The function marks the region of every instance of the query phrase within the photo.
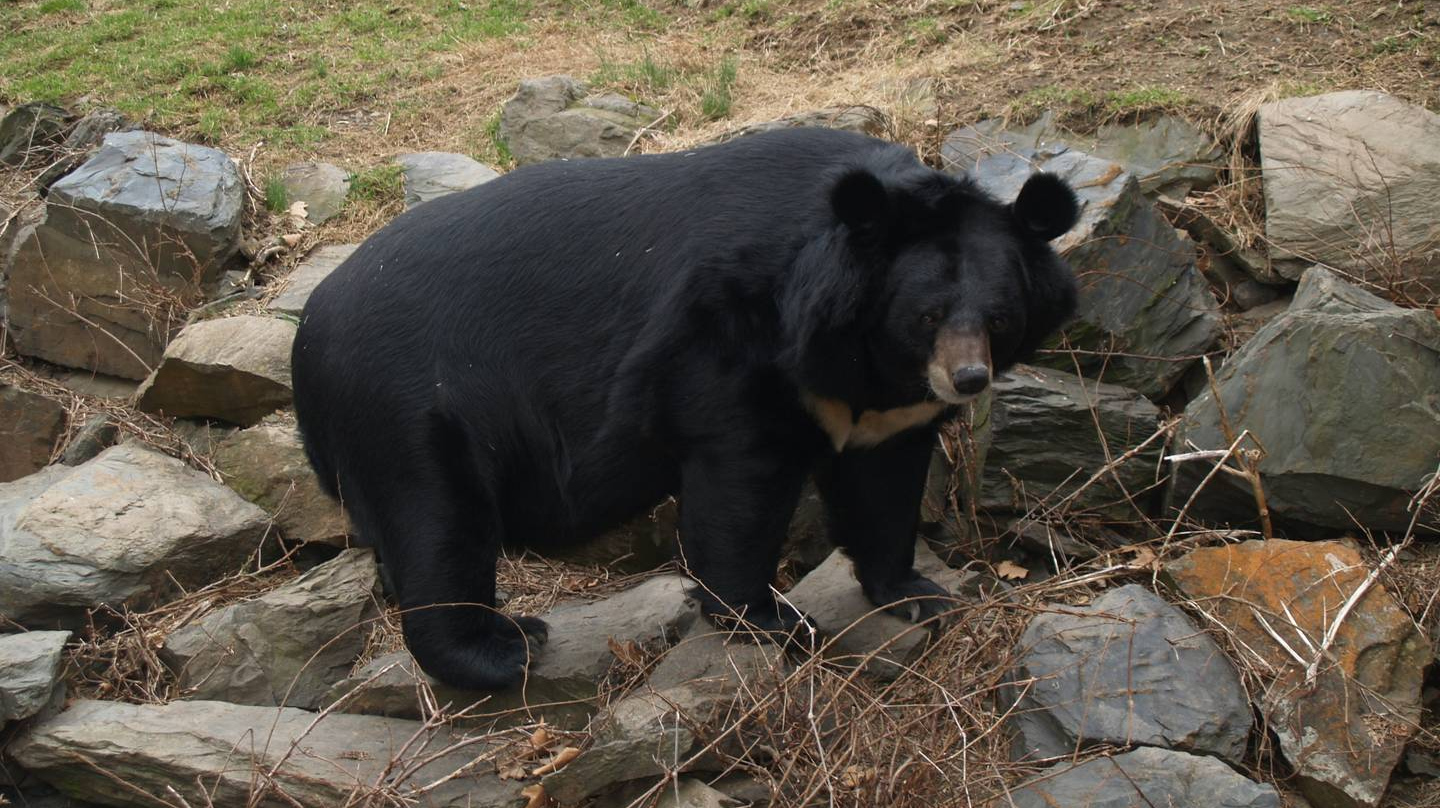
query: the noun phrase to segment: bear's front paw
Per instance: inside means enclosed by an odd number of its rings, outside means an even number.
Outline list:
[[[544,645],[548,639],[548,626],[544,620],[540,618],[527,616],[508,616],[512,621],[519,627],[529,645],[533,648],[538,648]]]
[[[706,615],[717,628],[730,632],[738,638],[756,642],[772,642],[789,651],[814,651],[819,645],[819,633],[816,625],[812,619],[787,604],[777,604],[771,608],[743,609],[739,613],[721,605],[705,611]]]
[[[909,579],[893,584],[865,587],[865,595],[875,606],[885,608],[887,612],[915,623],[928,623],[936,620],[955,608],[958,598],[928,578],[916,574]]]

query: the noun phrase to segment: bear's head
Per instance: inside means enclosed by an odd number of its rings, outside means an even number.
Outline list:
[[[1062,179],[1044,172],[1031,175],[1012,204],[1001,204],[970,182],[913,164],[908,168],[856,166],[839,173],[829,188],[828,202],[834,224],[830,232],[813,242],[798,285],[803,304],[796,306],[797,289],[790,290],[791,321],[804,323],[790,334],[802,383],[814,394],[844,399],[867,408],[885,408],[931,399],[955,405],[969,400],[989,386],[994,375],[1027,358],[1073,314],[1077,302],[1074,274],[1049,243],[1072,228],[1080,215],[1076,195]]]

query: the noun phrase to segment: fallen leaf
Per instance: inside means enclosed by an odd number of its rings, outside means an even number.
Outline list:
[[[289,247],[294,247],[300,242],[303,237],[303,234],[285,234],[280,236],[280,241]]]
[[[295,219],[303,221],[308,218],[308,204],[303,201],[296,201],[289,206],[287,210],[287,215]]]
[[[524,766],[519,763],[515,763],[507,767],[501,769],[498,773],[499,778],[503,780],[516,780],[525,779],[526,775]]]
[[[529,739],[529,743],[532,749],[538,751],[543,749],[549,744],[550,740],[547,728],[542,726],[534,731]]]
[[[643,667],[645,655],[639,645],[633,640],[627,640],[622,643],[611,636],[608,640],[609,651],[626,667],[637,668]]]
[[[531,772],[531,776],[542,776],[559,770],[580,755],[580,749],[573,747],[563,747],[551,761],[537,768]]]
[[[1140,547],[1132,549],[1136,556],[1126,566],[1132,569],[1146,569],[1151,567],[1155,564],[1156,558],[1154,551],[1147,547]]]
[[[543,808],[551,803],[546,795],[543,785],[537,783],[521,790],[520,795],[527,798],[527,802],[525,808]]]
[[[840,780],[843,787],[853,790],[875,781],[877,777],[877,770],[872,767],[860,767],[852,765],[846,767],[842,772]]]
[[[1028,577],[1029,570],[1019,565],[1007,560],[1003,560],[995,568],[996,574],[1001,578],[1005,580],[1019,580]]]

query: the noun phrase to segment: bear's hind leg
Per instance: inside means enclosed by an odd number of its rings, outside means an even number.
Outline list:
[[[546,639],[546,625],[538,618],[503,615],[495,608],[496,562],[501,542],[502,522],[485,494],[472,490],[462,491],[454,478],[423,481],[413,476],[401,483],[397,480],[384,492],[385,518],[380,530],[382,556],[393,577],[406,645],[424,672],[454,687],[481,690],[499,689],[521,682],[531,652]]]

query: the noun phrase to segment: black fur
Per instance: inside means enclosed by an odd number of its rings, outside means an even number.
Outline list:
[[[856,414],[933,400],[924,371],[940,326],[987,328],[997,372],[1025,357],[1072,312],[1075,292],[1070,272],[1045,242],[1074,223],[1075,199],[1058,179],[1032,180],[1013,207],[1000,205],[968,183],[925,168],[905,148],[829,130],[787,130],[684,153],[540,164],[405,213],[372,237],[316,289],[304,311],[293,355],[295,401],[308,454],[322,481],[347,507],[362,538],[376,545],[395,582],[408,645],[425,671],[455,686],[500,688],[521,678],[531,640],[544,639],[544,623],[495,614],[495,562],[502,542],[541,547],[584,539],[677,494],[681,503],[681,545],[686,563],[707,591],[705,609],[716,618],[735,610],[763,628],[784,630],[799,618],[778,610],[769,589],[802,481],[813,472],[832,512],[832,537],[853,556],[865,594],[882,606],[936,589],[911,568],[919,502],[936,429],[932,421],[869,449],[836,451],[801,402],[802,391],[847,403]]]

